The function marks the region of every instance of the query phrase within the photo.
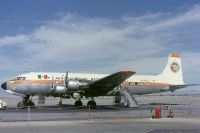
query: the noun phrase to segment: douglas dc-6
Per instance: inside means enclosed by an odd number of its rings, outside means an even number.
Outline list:
[[[132,71],[120,71],[110,75],[106,74],[99,74],[77,73],[72,73],[68,72],[64,73],[40,72],[31,72],[19,75],[15,79],[2,83],[1,87],[8,92],[14,94],[23,94],[23,100],[17,104],[18,107],[29,106],[34,106],[34,104],[30,97],[31,96],[39,95],[40,96],[50,96],[64,98],[75,98],[75,106],[82,106],[81,98],[84,96],[89,99],[88,105],[94,108],[96,106],[96,102],[94,101],[94,97],[119,94],[118,91],[120,92],[121,88],[127,91],[131,96],[136,95],[156,93],[168,91],[176,91],[174,90],[197,84],[184,84],[183,79],[181,62],[181,58],[179,54],[175,53],[169,55],[168,62],[163,72],[160,74],[154,76],[150,75],[133,75],[136,73]]]

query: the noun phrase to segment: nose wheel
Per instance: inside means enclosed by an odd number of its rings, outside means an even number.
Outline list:
[[[33,101],[32,100],[31,98],[30,100],[30,95],[26,95],[26,97],[24,97],[22,101],[17,104],[17,107],[20,108],[24,108],[30,106],[31,107],[35,107],[35,105]]]

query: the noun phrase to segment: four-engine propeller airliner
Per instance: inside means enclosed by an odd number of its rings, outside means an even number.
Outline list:
[[[168,62],[163,72],[160,74],[154,76],[150,75],[133,75],[136,73],[132,71],[120,71],[116,73],[110,75],[106,74],[99,74],[77,73],[72,73],[68,72],[64,73],[40,72],[31,72],[19,75],[15,79],[4,82],[1,86],[3,89],[11,93],[18,94],[23,94],[24,98],[17,106],[19,107],[28,106],[35,106],[30,97],[31,96],[39,95],[46,96],[50,96],[64,98],[73,98],[76,100],[75,103],[76,106],[82,106],[81,98],[84,96],[90,99],[88,103],[92,107],[96,107],[96,103],[93,98],[99,96],[104,96],[120,87],[127,90],[131,95],[139,95],[144,94],[157,93],[165,91],[172,91],[192,85],[196,84],[184,84],[183,79],[181,62],[181,58],[179,54],[174,53],[169,55]]]

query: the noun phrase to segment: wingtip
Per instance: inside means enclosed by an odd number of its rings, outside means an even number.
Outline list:
[[[121,72],[129,74],[133,74],[132,75],[136,73],[135,71],[129,70],[122,70]]]

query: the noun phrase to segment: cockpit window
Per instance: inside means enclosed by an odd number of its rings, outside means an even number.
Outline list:
[[[26,80],[26,77],[17,77],[17,80]]]
[[[22,77],[17,77],[18,80],[21,80]]]

